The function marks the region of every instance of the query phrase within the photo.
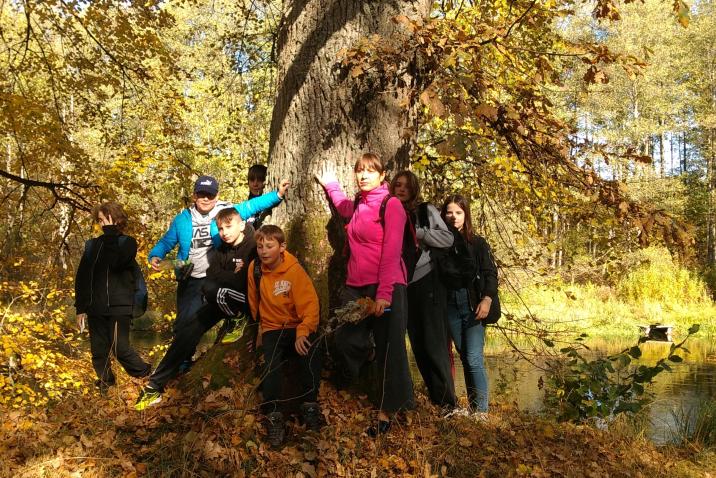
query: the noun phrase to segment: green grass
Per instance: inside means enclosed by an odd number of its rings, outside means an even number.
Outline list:
[[[712,400],[703,402],[690,409],[683,409],[673,412],[675,425],[672,431],[674,443],[688,444],[702,448],[716,449],[716,400]]]
[[[519,292],[520,301],[516,294],[505,293],[503,297],[504,311],[513,313],[518,320],[527,313],[521,302],[525,303],[532,314],[542,321],[543,325],[549,330],[581,333],[586,332],[591,336],[633,336],[638,330],[639,325],[658,323],[675,326],[675,335],[685,334],[691,324],[701,324],[700,336],[713,336],[716,332],[716,308],[712,302],[690,303],[682,303],[670,301],[661,302],[647,299],[637,302],[627,301],[616,296],[613,289],[606,287],[588,284],[584,285],[567,285],[559,287],[533,287]]]
[[[716,308],[704,283],[697,275],[674,262],[665,248],[647,248],[635,254],[632,260],[635,264],[613,286],[565,283],[557,278],[548,285],[526,287],[516,292],[505,292],[501,295],[504,311],[513,314],[518,321],[530,313],[541,321],[542,325],[552,332],[579,333],[585,332],[592,336],[614,336],[633,337],[641,325],[657,323],[675,326],[675,338],[685,333],[691,324],[701,324],[700,337],[716,335]]]

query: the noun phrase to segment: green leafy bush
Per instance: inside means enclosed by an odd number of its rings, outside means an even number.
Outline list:
[[[672,343],[666,357],[661,358],[652,366],[631,363],[642,356],[641,346],[648,338],[642,337],[635,346],[625,349],[618,353],[604,357],[590,358],[584,356],[590,350],[588,346],[582,343],[587,334],[582,334],[575,345],[561,348],[557,357],[548,361],[547,377],[545,392],[545,405],[555,410],[561,420],[580,422],[590,419],[611,419],[623,413],[635,414],[650,402],[645,386],[651,383],[659,373],[671,370],[669,362],[675,363],[682,362],[684,358],[676,353],[682,351],[688,353],[684,346],[685,341],[699,330],[699,325],[692,325],[686,338],[678,343]],[[548,347],[556,346],[549,340],[544,341]]]

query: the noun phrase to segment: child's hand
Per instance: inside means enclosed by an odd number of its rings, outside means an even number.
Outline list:
[[[244,260],[240,259],[236,263],[234,272],[237,273],[241,270],[244,264]]]
[[[289,179],[283,178],[280,182],[280,184],[277,192],[280,198],[284,198],[286,192],[290,185],[291,184]]]
[[[106,226],[113,225],[115,224],[111,215],[103,216],[105,215],[101,214],[99,216],[99,222],[100,226]]]
[[[160,266],[161,260],[160,258],[155,256],[151,258],[150,263],[151,268],[156,271],[161,271],[162,269]]]
[[[491,307],[492,297],[487,296],[482,299],[478,305],[475,315],[476,320],[481,320],[485,319],[488,315]]]
[[[373,313],[374,317],[378,317],[382,316],[386,308],[390,306],[390,302],[389,302],[384,299],[378,299],[375,301],[375,305]]]
[[[329,162],[324,162],[321,168],[318,173],[316,173],[315,177],[317,180],[324,188],[326,184],[332,182],[338,182],[335,165]]]
[[[307,336],[296,337],[295,348],[298,354],[303,356],[307,356],[311,344]]]

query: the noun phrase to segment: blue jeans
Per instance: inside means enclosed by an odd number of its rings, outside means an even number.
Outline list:
[[[448,290],[448,298],[447,307],[448,323],[453,341],[458,352],[463,366],[465,383],[470,407],[479,412],[488,412],[488,382],[484,362],[485,327],[479,322],[475,320],[474,312],[470,307],[467,288],[459,290]]]

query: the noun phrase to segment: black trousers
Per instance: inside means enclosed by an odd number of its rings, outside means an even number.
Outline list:
[[[175,334],[188,323],[193,320],[194,316],[202,304],[202,288],[206,278],[194,278],[190,277],[177,282],[177,292],[176,299],[177,313],[175,321],[173,325],[173,334]]]
[[[209,278],[189,278],[178,283],[177,296],[177,316],[173,328],[173,334],[175,338],[183,328],[194,332],[198,330],[195,321],[200,309],[207,303],[211,304],[218,308],[218,312],[222,318],[236,316],[243,312],[247,313],[245,292],[240,292]],[[185,350],[185,356],[182,361],[190,361],[196,351],[196,346]]]
[[[372,346],[371,333],[375,342],[375,358],[379,373],[379,390],[377,407],[381,410],[390,413],[414,408],[413,385],[408,362],[405,340],[407,316],[407,300],[406,285],[395,284],[389,313],[385,312],[381,317],[369,317],[356,324],[344,324],[337,329],[334,334],[336,359],[340,368],[339,373],[343,374],[348,381],[353,380],[359,375],[360,369],[367,360]],[[342,304],[362,297],[375,297],[377,285],[356,288],[347,285],[342,296]]]
[[[189,353],[195,350],[202,336],[217,323],[224,318],[216,306],[211,304],[204,304],[195,314],[193,320],[186,321],[181,328],[176,331],[171,343],[160,363],[150,377],[148,385],[155,390],[162,391],[170,379],[176,375],[182,362],[186,359]]]
[[[434,404],[443,407],[454,408],[457,402],[455,392],[448,346],[449,330],[447,320],[447,299],[446,290],[434,269],[424,277],[408,286],[408,322],[407,327],[413,353],[418,367],[428,390],[429,397]]]
[[[131,346],[129,342],[129,332],[132,319],[131,315],[88,315],[88,323],[93,366],[98,377],[104,384],[111,385],[115,383],[116,379],[111,367],[111,355],[114,355],[127,374],[133,377],[144,377],[151,371],[151,366],[143,360]]]
[[[311,346],[307,355],[302,357],[295,349],[296,331],[295,327],[264,332],[262,336],[262,345],[265,361],[261,388],[264,400],[262,411],[266,414],[281,410],[281,403],[296,399],[302,402],[316,402],[319,389],[322,363],[322,353],[315,333],[308,336]],[[282,390],[283,372],[288,360],[296,360],[298,364],[298,374],[299,385],[297,397],[288,397],[282,396]]]

